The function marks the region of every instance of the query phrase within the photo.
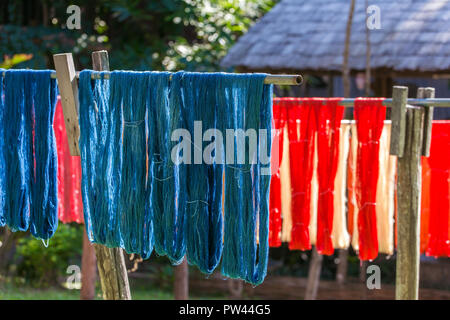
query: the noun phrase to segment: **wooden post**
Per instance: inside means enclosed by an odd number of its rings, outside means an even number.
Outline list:
[[[80,300],[93,300],[95,297],[96,271],[97,273],[95,251],[94,247],[90,242],[84,228],[83,237],[83,249],[82,256],[81,279],[81,285]]]
[[[97,244],[94,244],[96,255],[103,296],[104,300],[131,300],[131,296],[130,291],[127,272],[124,257],[121,248],[109,248],[105,246]]]
[[[418,300],[420,252],[420,205],[421,183],[421,158],[423,147],[424,107],[406,107],[408,89],[404,87],[393,87],[393,114],[397,115],[393,118],[391,140],[395,140],[391,146],[391,154],[401,153],[398,157],[398,172],[397,191],[398,195],[397,210],[397,226],[398,238],[396,268],[396,300]],[[399,130],[403,119],[404,129]],[[403,150],[397,147],[403,145]]]
[[[431,139],[432,125],[434,109],[433,107],[426,107],[425,110],[424,130],[422,155],[429,158],[430,153]],[[421,99],[426,98],[435,98],[435,89],[430,87],[425,88],[418,88],[417,98]]]
[[[174,296],[175,300],[188,300],[189,298],[189,288],[188,284],[189,278],[189,274],[188,265],[186,257],[185,257],[183,261],[180,265],[174,267],[174,277],[175,275],[174,284]]]
[[[78,118],[78,87],[75,69],[72,54],[70,53],[54,54],[53,56],[56,73],[63,111],[66,131],[68,139],[70,152],[72,156],[80,156],[79,141],[80,132]]]
[[[130,288],[129,287],[128,276],[123,253],[121,248],[109,248],[103,245],[95,244],[95,249],[96,253],[101,284],[104,299],[109,300],[131,300]],[[108,52],[104,50],[100,51],[92,52],[92,57],[93,69],[99,71],[109,71],[109,65]]]
[[[408,97],[408,88],[400,86],[394,86],[393,93],[393,97],[391,113],[392,124],[391,129],[390,152],[391,155],[395,155],[401,158],[403,154],[405,147],[406,110],[406,106]]]

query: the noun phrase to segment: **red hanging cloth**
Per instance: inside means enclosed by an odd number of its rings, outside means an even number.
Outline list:
[[[433,121],[430,155],[428,160],[430,169],[429,194],[430,198],[429,205],[429,220],[428,231],[429,235],[426,253],[428,256],[443,257],[450,257],[449,219],[450,211],[450,152],[450,121]]]
[[[429,158],[422,157],[422,177],[421,200],[420,225],[420,252],[423,253],[427,252],[429,237],[430,204],[431,192],[431,170],[429,162]],[[433,139],[432,142],[433,145]]]
[[[282,159],[284,130],[287,118],[287,108],[284,104],[284,99],[274,98],[273,103],[273,115],[275,134],[272,140],[272,146],[271,169],[272,174],[270,188],[270,205],[269,228],[269,247],[277,247],[281,246],[281,230],[282,226],[281,211],[281,192],[280,169]],[[274,154],[276,151],[277,155]]]
[[[386,109],[382,104],[383,98],[356,98],[354,106],[354,114],[356,122],[358,139],[356,183],[356,197],[359,209],[358,216],[359,250],[359,256],[361,260],[372,260],[376,258],[378,254],[378,248],[376,218],[376,195],[379,166],[379,142],[383,128],[383,123],[385,119]]]
[[[292,221],[291,240],[288,247],[292,250],[310,250],[311,246],[309,232],[310,216],[311,183],[313,174],[315,137],[316,129],[315,111],[316,106],[321,106],[323,99],[310,98],[296,99],[286,99],[288,118],[288,128],[290,155],[291,189],[292,187]]]
[[[58,159],[58,219],[64,223],[76,222],[79,223],[84,223],[81,190],[81,162],[80,157],[71,156],[70,153],[67,136],[65,128],[64,117],[60,100],[59,98],[56,107],[54,122],[54,129],[57,147]]]
[[[332,255],[334,251],[331,234],[332,235],[334,210],[334,187],[337,170],[339,153],[339,142],[341,126],[341,122],[344,112],[344,107],[338,105],[341,98],[334,98],[332,99],[327,99],[324,105],[316,105],[315,108],[317,124],[318,170],[318,177],[319,189],[317,219],[317,236],[316,245],[318,253],[324,255]]]

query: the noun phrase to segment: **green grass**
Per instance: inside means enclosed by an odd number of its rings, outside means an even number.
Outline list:
[[[38,289],[26,287],[0,286],[0,300],[75,300],[79,299],[79,290],[59,289],[55,288],[43,289]]]
[[[0,300],[79,300],[80,294],[80,290],[72,290],[61,288],[52,288],[42,289],[29,287],[24,285],[0,284]],[[153,287],[149,288],[144,288],[140,287],[135,289],[131,288],[132,300],[170,300],[174,298],[172,292],[157,289]],[[220,299],[225,297],[217,296],[191,296],[190,299]],[[101,292],[98,288],[96,294],[97,295],[96,299],[101,299]]]

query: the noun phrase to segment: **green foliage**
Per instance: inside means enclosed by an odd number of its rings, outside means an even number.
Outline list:
[[[66,271],[68,266],[72,264],[81,265],[80,260],[82,248],[83,225],[72,224],[68,225],[60,224],[54,236],[49,240],[48,247],[44,246],[43,242],[30,236],[23,238],[18,241],[16,254],[17,268],[17,276],[24,278],[29,284],[39,286],[39,287],[58,284],[62,278],[67,276]]]
[[[52,67],[51,54],[65,52],[73,52],[78,70],[91,67],[90,52],[95,50],[106,49],[110,51],[110,64],[112,69],[159,70],[183,70],[215,71],[220,69],[219,64],[221,59],[240,36],[259,18],[273,7],[277,0],[150,0],[83,0],[76,3],[81,9],[81,30],[68,30],[64,24],[68,16],[65,9],[73,2],[66,0],[55,2],[45,1],[34,4],[35,8],[27,8],[21,0],[4,0],[0,6],[0,52],[9,55],[16,53],[30,53],[34,55],[33,59],[20,67],[41,68]]]
[[[3,69],[9,69],[21,63],[32,59],[33,55],[31,54],[14,54],[12,57],[6,56],[4,61],[2,62],[0,62],[0,68]]]
[[[183,14],[177,15],[173,15],[172,20],[173,23],[183,26],[185,33],[169,41],[169,49],[166,55],[166,59],[163,59],[163,64],[166,69],[178,69],[212,71],[219,69],[219,62],[238,38],[245,33],[248,29],[256,20],[273,7],[275,1],[269,0],[250,1],[228,0],[212,0],[208,1],[196,0],[185,0],[188,5],[185,9]],[[189,30],[194,34],[190,39],[186,34]]]

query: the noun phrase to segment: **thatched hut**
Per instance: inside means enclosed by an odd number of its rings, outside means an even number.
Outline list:
[[[223,67],[234,67],[240,71],[259,71],[275,73],[299,73],[307,76],[341,76],[346,30],[350,7],[350,0],[281,0],[278,4],[237,41],[222,61]],[[436,86],[437,95],[446,96],[450,93],[447,84],[450,71],[450,0],[371,0],[367,4],[378,6],[380,15],[380,29],[369,29],[370,51],[370,61],[372,76],[372,88],[375,95],[389,95],[393,80],[398,83],[412,81],[404,78],[429,78],[422,84]],[[367,46],[366,27],[367,17],[373,17],[374,10],[366,15],[366,4],[364,0],[356,0],[351,31],[349,58],[349,68],[353,76],[365,71]],[[339,95],[340,81],[335,77],[335,95]],[[358,95],[354,88],[352,95]],[[441,79],[438,81],[430,81],[432,79]]]

